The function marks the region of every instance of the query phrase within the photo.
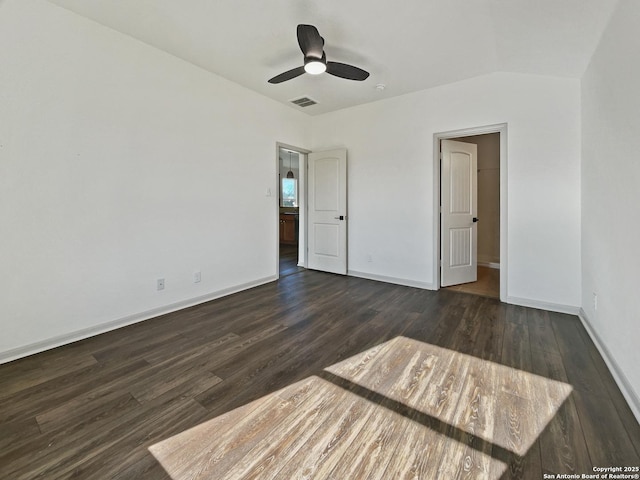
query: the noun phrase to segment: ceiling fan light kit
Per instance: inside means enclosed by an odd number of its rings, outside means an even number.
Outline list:
[[[324,50],[324,40],[320,35],[316,27],[309,25],[301,24],[297,26],[297,36],[299,45],[304,57],[304,66],[295,68],[269,79],[268,82],[272,84],[278,84],[297,77],[305,73],[316,75],[326,72],[334,76],[355,81],[362,81],[369,77],[369,73],[355,66],[337,62],[327,62]]]
[[[320,74],[325,72],[327,68],[326,64],[316,59],[305,59],[305,63],[304,68],[305,72],[314,75]]]

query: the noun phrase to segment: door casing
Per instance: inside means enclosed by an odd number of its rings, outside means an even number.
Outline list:
[[[434,267],[432,284],[436,290],[440,289],[440,267],[441,249],[440,240],[441,236],[440,227],[440,182],[441,178],[440,159],[440,141],[444,139],[453,139],[459,137],[472,136],[493,133],[500,133],[500,300],[504,302],[508,296],[508,246],[507,242],[508,236],[508,214],[507,135],[507,123],[467,128],[453,131],[448,131],[435,133],[433,139],[433,165],[434,169],[433,176],[433,263]]]

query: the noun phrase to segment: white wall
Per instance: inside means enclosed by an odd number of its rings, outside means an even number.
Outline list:
[[[433,243],[433,133],[507,122],[508,126],[508,275],[507,295],[510,301],[576,311],[581,303],[580,273],[580,84],[575,80],[515,74],[496,73],[436,88],[314,117],[312,145],[314,150],[337,146],[348,147],[349,175],[349,270],[366,276],[390,278],[400,282],[430,288],[434,283]]]
[[[640,3],[634,0],[621,0],[582,80],[582,252],[583,274],[582,279],[584,315],[613,364],[614,371],[627,389],[627,397],[635,408],[636,417],[640,418],[640,350],[637,343],[640,338],[640,303],[639,288],[640,256],[638,248],[640,233],[640,98],[638,91],[640,80],[640,43],[637,33],[640,28]],[[597,310],[594,309],[593,293],[597,293]]]
[[[148,46],[41,0],[6,0],[0,8],[0,269],[0,359],[51,344],[56,339],[70,339],[78,330],[92,332],[107,322],[134,321],[146,312],[158,312],[175,304],[273,278],[276,273],[277,203],[276,141],[308,146],[309,117]],[[166,278],[166,290],[156,292],[156,278]],[[193,284],[193,272],[202,271],[202,283]],[[273,197],[266,197],[266,188],[272,188]]]

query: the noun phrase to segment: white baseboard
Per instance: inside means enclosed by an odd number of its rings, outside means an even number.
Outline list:
[[[431,283],[412,280],[380,275],[357,271],[352,270],[348,270],[347,275],[365,279],[373,280],[388,283],[430,290],[435,290],[435,286]]]
[[[477,259],[477,263],[480,265],[487,265],[485,266],[493,265],[497,265],[499,269],[500,261],[499,255],[498,257],[487,255],[478,254]]]
[[[549,311],[574,315],[578,315],[580,311],[580,307],[541,301],[523,298],[508,296],[506,300],[506,303]]]
[[[478,266],[482,266],[494,269],[500,269],[500,265],[499,263],[491,262],[484,262],[478,261],[477,264]]]
[[[579,317],[584,327],[601,355],[613,377],[630,407],[636,419],[640,422],[640,398],[638,394],[634,389],[606,346],[592,326],[584,309],[580,308]]]
[[[200,296],[130,315],[111,321],[75,331],[9,350],[0,353],[0,364],[5,363],[37,353],[87,338],[155,317],[193,306],[277,280],[275,275],[223,289]]]

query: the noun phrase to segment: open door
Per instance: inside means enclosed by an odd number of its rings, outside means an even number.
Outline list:
[[[450,140],[441,140],[442,159],[441,174],[441,286],[448,286],[477,281],[477,145]]]
[[[307,268],[345,275],[347,271],[347,160],[346,149],[338,149],[324,152],[313,152],[308,155],[308,255]]]

